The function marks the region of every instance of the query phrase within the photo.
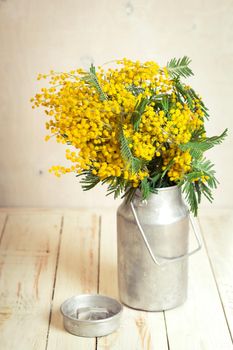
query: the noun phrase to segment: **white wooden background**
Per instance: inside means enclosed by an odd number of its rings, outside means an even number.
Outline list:
[[[143,312],[124,307],[121,325],[117,332],[103,338],[82,338],[71,335],[63,329],[62,320],[59,308],[63,301],[73,295],[81,293],[99,293],[118,298],[117,285],[115,212],[111,210],[98,211],[57,210],[1,209],[0,214],[0,350],[115,350],[232,350],[233,311],[233,221],[232,210],[213,210],[201,213],[200,222],[205,244],[201,252],[190,258],[189,275],[189,293],[188,300],[183,306],[164,312]]]
[[[87,195],[82,192],[75,177],[67,175],[61,179],[56,179],[47,172],[51,165],[62,164],[64,159],[64,146],[44,142],[44,118],[42,112],[32,112],[29,100],[39,87],[35,79],[38,72],[47,72],[52,68],[58,71],[67,70],[80,66],[87,67],[92,60],[98,65],[110,60],[126,56],[143,60],[152,59],[164,65],[171,57],[187,55],[193,59],[192,67],[197,76],[190,81],[205,99],[210,109],[211,118],[208,127],[210,134],[220,133],[227,125],[231,130],[233,125],[232,110],[233,52],[233,0],[197,0],[193,1],[181,0],[119,0],[0,0],[0,125],[1,129],[0,144],[0,206],[57,206],[62,207],[73,206],[95,207],[99,205],[107,207],[116,205],[112,198],[104,198],[104,190],[94,190]],[[216,165],[217,172],[221,185],[216,193],[215,206],[232,206],[233,187],[232,182],[232,155],[233,137],[230,129],[230,135],[225,143],[210,154]]]

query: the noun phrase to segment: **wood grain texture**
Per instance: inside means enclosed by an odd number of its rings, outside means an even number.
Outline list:
[[[40,350],[45,349],[53,286],[54,281],[61,219],[60,215],[45,215],[36,213],[31,215],[10,215],[7,222],[2,239],[0,249],[0,332],[1,336],[0,349],[8,350],[13,349],[31,349]]]
[[[201,252],[190,258],[189,275],[189,294],[187,302],[181,307],[165,312],[165,321],[162,313],[148,313],[124,307],[121,325],[118,331],[108,336],[96,339],[81,338],[71,335],[64,330],[59,307],[64,300],[75,294],[100,292],[118,299],[116,265],[117,257],[115,212],[109,210],[99,213],[86,211],[63,210],[64,218],[62,227],[62,210],[0,209],[0,229],[3,233],[0,248],[0,350],[67,350],[169,350],[233,350],[230,334],[232,330],[232,292],[233,240],[232,236],[233,220],[232,210],[220,210],[202,213],[199,218],[206,245]],[[102,218],[100,241],[99,247],[99,214]]]
[[[221,299],[231,335],[233,339],[233,210],[213,210],[200,215],[200,224],[204,237],[211,265],[215,278],[219,293]]]
[[[124,349],[131,350],[167,350],[166,332],[165,327],[163,313],[150,313],[134,310],[124,306],[124,310],[120,327],[116,332],[108,336],[98,339],[98,349],[103,350],[120,350]],[[100,259],[100,273],[99,292],[113,297],[118,299],[117,276],[117,248],[116,225],[116,212],[105,210],[101,217],[101,236]]]
[[[98,260],[99,238],[99,220],[98,216],[86,211],[78,211],[65,214],[62,235],[57,271],[55,289],[52,312],[52,317],[50,326],[47,350],[76,350],[95,350],[95,338],[83,338],[72,335],[65,331],[63,327],[61,314],[59,309],[62,302],[74,295],[86,293],[97,293],[98,277]]]
[[[189,258],[189,290],[188,299],[185,304],[180,307],[165,312],[166,317],[170,349],[175,350],[217,350],[221,349],[228,350],[233,350],[232,344],[223,310],[209,262],[205,247],[203,247],[201,251]]]

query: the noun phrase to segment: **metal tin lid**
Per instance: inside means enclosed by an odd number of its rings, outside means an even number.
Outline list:
[[[63,316],[64,327],[68,332],[78,336],[87,337],[96,337],[103,336],[109,334],[113,332],[119,327],[121,314],[123,309],[122,304],[116,300],[112,298],[98,294],[94,295],[89,294],[80,295],[74,296],[68,299],[62,304],[60,309]]]

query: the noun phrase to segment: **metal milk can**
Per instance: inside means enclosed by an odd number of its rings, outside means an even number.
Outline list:
[[[147,311],[159,311],[173,308],[183,303],[187,297],[188,263],[188,256],[193,254],[201,248],[200,236],[196,229],[193,221],[191,221],[197,242],[197,248],[188,253],[189,231],[189,224],[190,218],[188,210],[182,199],[181,193],[181,189],[176,186],[158,189],[158,193],[152,195],[145,201],[142,200],[140,191],[137,191],[132,201],[128,204],[125,199],[118,209],[117,214],[118,274],[119,292],[121,301],[130,307]]]

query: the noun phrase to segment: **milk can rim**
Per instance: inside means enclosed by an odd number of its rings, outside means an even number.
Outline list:
[[[178,185],[174,185],[172,186],[164,187],[160,188],[156,188],[156,191],[161,192],[169,191],[170,190],[174,190],[178,189],[179,191],[180,187]],[[141,194],[141,192],[139,188],[138,188],[135,193],[135,194],[140,196]],[[153,196],[153,194],[156,195],[156,193],[151,193]]]

